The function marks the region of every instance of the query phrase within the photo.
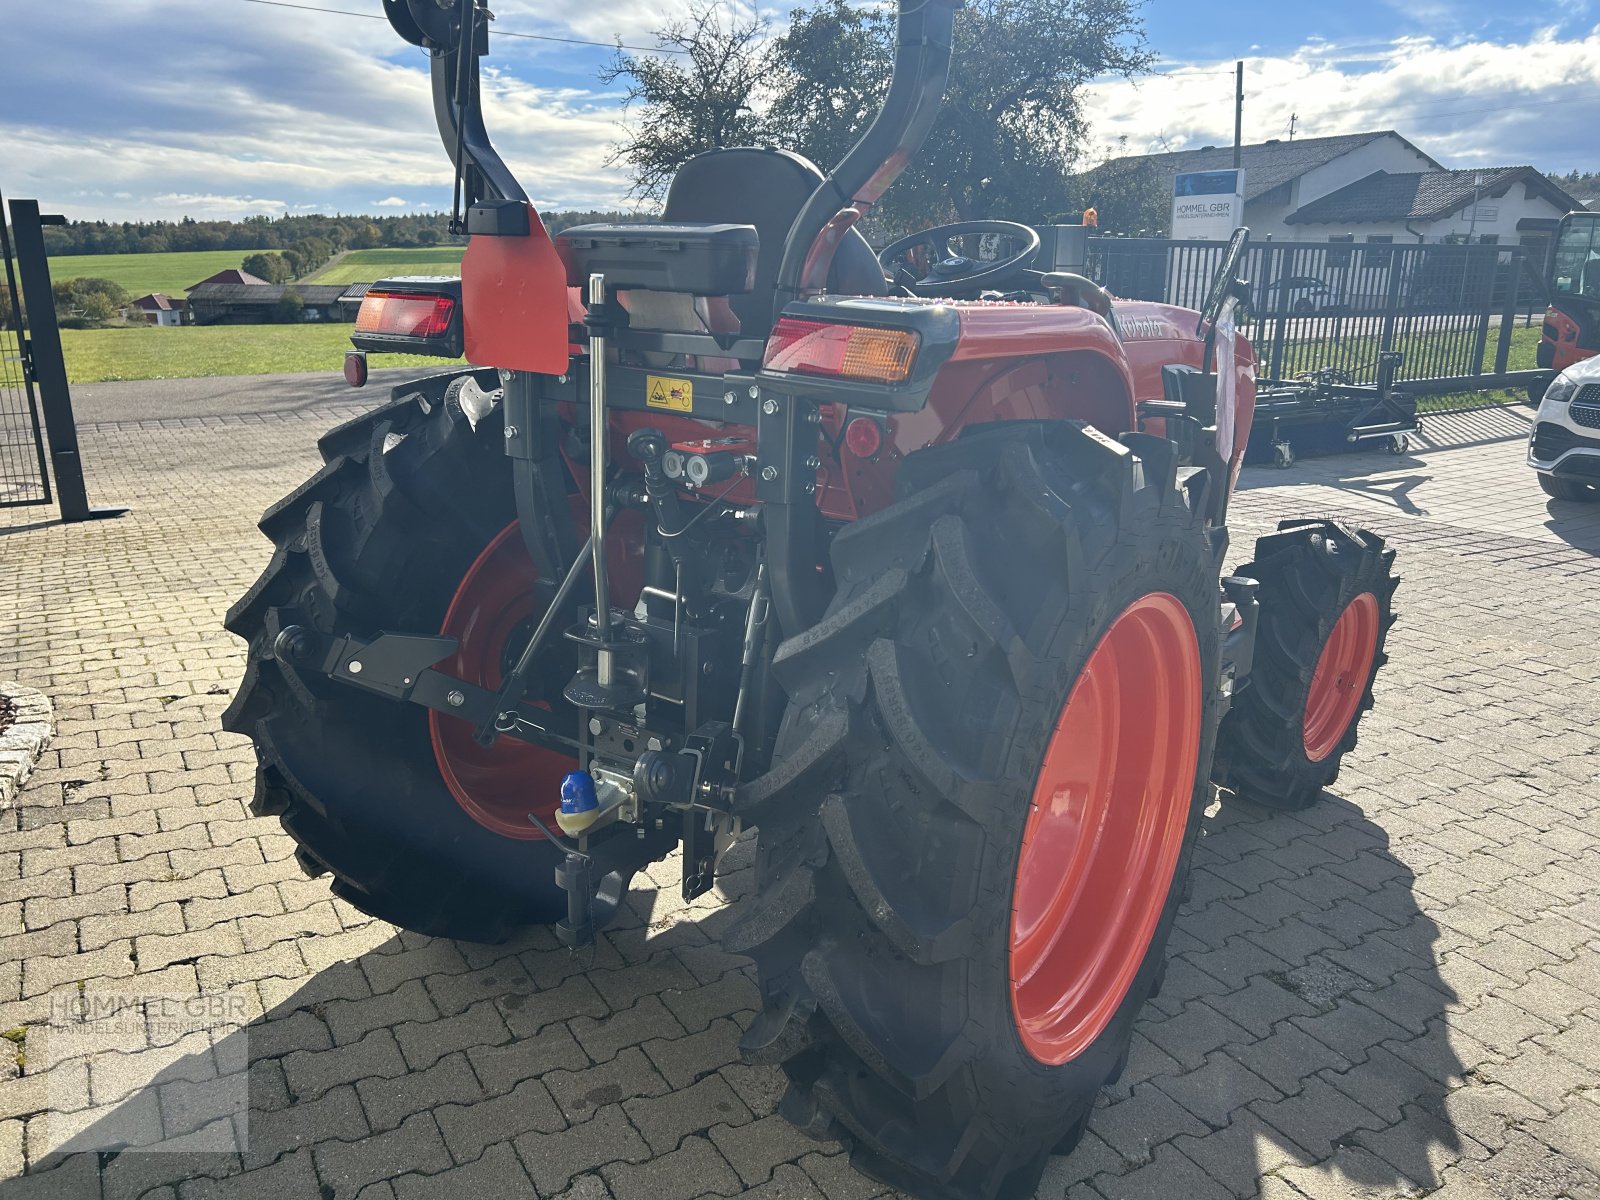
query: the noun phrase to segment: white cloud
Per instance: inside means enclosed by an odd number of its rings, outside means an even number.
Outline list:
[[[278,216],[286,212],[289,206],[282,200],[230,195],[183,193],[174,192],[150,196],[150,203],[163,211],[191,215],[197,218],[230,216],[234,214]]]
[[[49,8],[18,6],[8,17],[8,44],[27,49],[6,59],[7,104],[0,113],[9,194],[38,196],[48,208],[79,218],[277,215],[286,212],[449,208],[452,180],[451,161],[436,137],[424,54],[399,43],[385,22],[204,0],[76,0],[74,40],[63,44]],[[1576,41],[1536,32],[1520,43],[1414,38],[1345,44],[1312,38],[1290,53],[1247,60],[1246,139],[1286,138],[1291,112],[1301,137],[1392,127],[1448,165],[1531,163],[1551,170],[1590,165],[1596,86],[1600,81],[1600,32]],[[606,51],[501,37],[485,67],[486,122],[502,153],[542,208],[622,204],[628,178],[605,160],[621,135],[619,94],[595,78]],[[1091,161],[1114,152],[1121,137],[1132,152],[1228,143],[1232,133],[1232,60],[1164,63],[1161,77],[1093,84],[1086,95]],[[644,42],[652,31],[687,11],[689,0],[622,0],[610,6],[503,0],[495,6],[503,29]]]
[[[1600,33],[1578,40],[1559,40],[1547,31],[1513,44],[1466,40],[1449,44],[1426,37],[1356,45],[1312,41],[1289,55],[1246,60],[1244,136],[1247,143],[1288,136],[1292,115],[1297,136],[1310,137],[1392,128],[1449,166],[1532,164],[1553,171],[1587,164],[1596,85],[1600,85]],[[1116,153],[1119,139],[1134,153],[1232,143],[1233,83],[1231,62],[1164,65],[1172,77],[1098,83],[1089,89],[1087,108],[1092,124],[1092,160]],[[1586,162],[1568,161],[1581,153]]]

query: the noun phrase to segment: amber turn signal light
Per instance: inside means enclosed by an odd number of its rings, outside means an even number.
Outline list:
[[[786,316],[778,321],[769,339],[763,365],[772,371],[828,376],[882,383],[899,383],[909,377],[919,345],[919,335],[914,331],[805,320]]]

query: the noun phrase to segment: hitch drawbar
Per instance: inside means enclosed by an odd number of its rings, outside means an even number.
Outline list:
[[[455,654],[458,643],[449,637],[381,633],[369,641],[350,636],[331,637],[300,626],[285,627],[273,642],[273,657],[294,670],[320,673],[339,682],[393,700],[415,703],[478,725],[485,723],[503,735],[546,747],[555,746],[574,752],[580,748],[577,741],[549,729],[527,711],[503,705],[499,694],[433,669],[433,665]]]

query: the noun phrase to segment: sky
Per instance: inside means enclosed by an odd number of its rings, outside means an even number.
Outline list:
[[[380,0],[298,0],[310,6],[367,15],[349,16],[236,0],[0,0],[0,189],[79,219],[231,218],[306,212],[398,213],[449,208],[452,170],[433,130],[424,52],[401,43],[382,19]],[[1545,171],[1600,170],[1600,0],[1554,0],[1534,5],[1438,0],[1232,0],[1219,4],[1149,0],[1141,11],[1157,74],[1139,81],[1097,80],[1084,97],[1092,128],[1083,165],[1115,155],[1231,142],[1234,60],[1246,60],[1245,140],[1299,136],[1395,129],[1448,167],[1534,164]],[[606,161],[626,119],[618,86],[599,82],[608,49],[497,35],[485,66],[486,122],[498,146],[542,209],[623,206],[628,179]],[[691,0],[495,0],[497,31],[653,45],[652,32]],[[760,10],[781,22],[789,7]]]

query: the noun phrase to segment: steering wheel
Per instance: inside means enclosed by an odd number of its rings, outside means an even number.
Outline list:
[[[955,290],[979,290],[998,283],[1011,274],[1030,266],[1040,246],[1039,234],[1028,226],[1008,221],[980,220],[953,223],[916,232],[884,247],[878,254],[879,263],[888,277],[895,280],[901,271],[915,271],[908,258],[910,251],[925,244],[931,248],[934,263],[922,278],[905,285],[916,295],[928,297],[948,296]],[[993,263],[973,259],[952,251],[948,243],[955,237],[984,234],[1004,235],[1023,243],[1024,249],[1009,258]]]
[[[1224,304],[1237,285],[1246,282],[1238,278],[1239,269],[1248,246],[1249,232],[1248,227],[1239,227],[1234,232],[1227,246],[1222,264],[1213,279],[1201,308],[1196,330],[1197,337],[1209,325],[1213,327],[1220,318]]]

